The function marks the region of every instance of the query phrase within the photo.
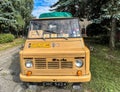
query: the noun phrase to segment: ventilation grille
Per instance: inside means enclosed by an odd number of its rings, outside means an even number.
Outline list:
[[[46,62],[46,58],[35,58],[35,69],[69,69],[73,68],[73,62],[71,61],[50,61]]]
[[[61,67],[62,69],[69,68],[73,68],[73,63],[71,62],[61,62]]]
[[[46,69],[46,58],[35,58],[35,68],[38,69]]]
[[[59,69],[59,62],[48,62],[48,69]]]

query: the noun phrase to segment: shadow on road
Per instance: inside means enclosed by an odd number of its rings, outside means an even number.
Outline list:
[[[21,83],[19,76],[20,70],[20,64],[19,57],[19,53],[18,52],[12,55],[12,60],[11,64],[9,68],[11,72],[12,78],[13,76],[13,81],[17,83]]]
[[[23,82],[21,81],[19,76],[20,72],[20,63],[19,52],[18,52],[12,55],[12,61],[9,67],[9,69],[11,72],[10,71],[12,78],[13,82],[17,83],[16,84],[15,89],[14,87],[14,92],[27,92],[25,90],[27,89]]]

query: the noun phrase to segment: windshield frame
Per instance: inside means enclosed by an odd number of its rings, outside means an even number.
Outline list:
[[[78,25],[80,32],[79,30],[80,36],[74,37],[66,37],[69,38],[82,38],[82,34],[80,33],[82,33],[80,27],[79,18],[77,17],[72,18],[74,17],[70,18],[44,18],[36,19],[32,19],[30,22],[30,24],[31,26],[31,21],[32,23],[34,21],[38,21],[51,20],[63,20],[76,19],[78,20],[78,23],[79,27]],[[27,37],[27,39],[42,39],[44,38],[30,38],[29,35],[30,30],[31,32],[31,27],[30,25],[29,28]],[[65,37],[51,37],[47,38],[44,39],[55,39],[67,38]]]

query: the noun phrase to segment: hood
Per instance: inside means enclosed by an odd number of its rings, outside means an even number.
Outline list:
[[[37,54],[42,55],[46,54],[55,55],[59,54],[63,55],[67,54],[66,55],[70,54],[68,55],[79,54],[77,55],[82,54],[84,54],[85,53],[84,46],[85,48],[84,43],[82,38],[70,39],[70,38],[68,39],[48,39],[44,40],[40,39],[34,40],[26,40],[25,45],[25,46],[22,52],[24,53],[22,54],[30,54],[28,55],[32,54],[37,55]]]

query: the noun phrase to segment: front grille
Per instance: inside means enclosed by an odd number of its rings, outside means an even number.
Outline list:
[[[73,62],[71,61],[46,61],[46,58],[35,58],[35,69],[69,69],[73,68]]]
[[[59,62],[48,62],[48,69],[59,69]]]
[[[46,67],[46,62],[41,62],[43,61],[40,62],[36,61],[35,64],[35,68],[38,69],[45,69]]]
[[[46,69],[46,59],[44,58],[35,58],[35,68],[38,69]]]
[[[73,62],[61,62],[61,67],[62,69],[69,68],[73,68]]]

